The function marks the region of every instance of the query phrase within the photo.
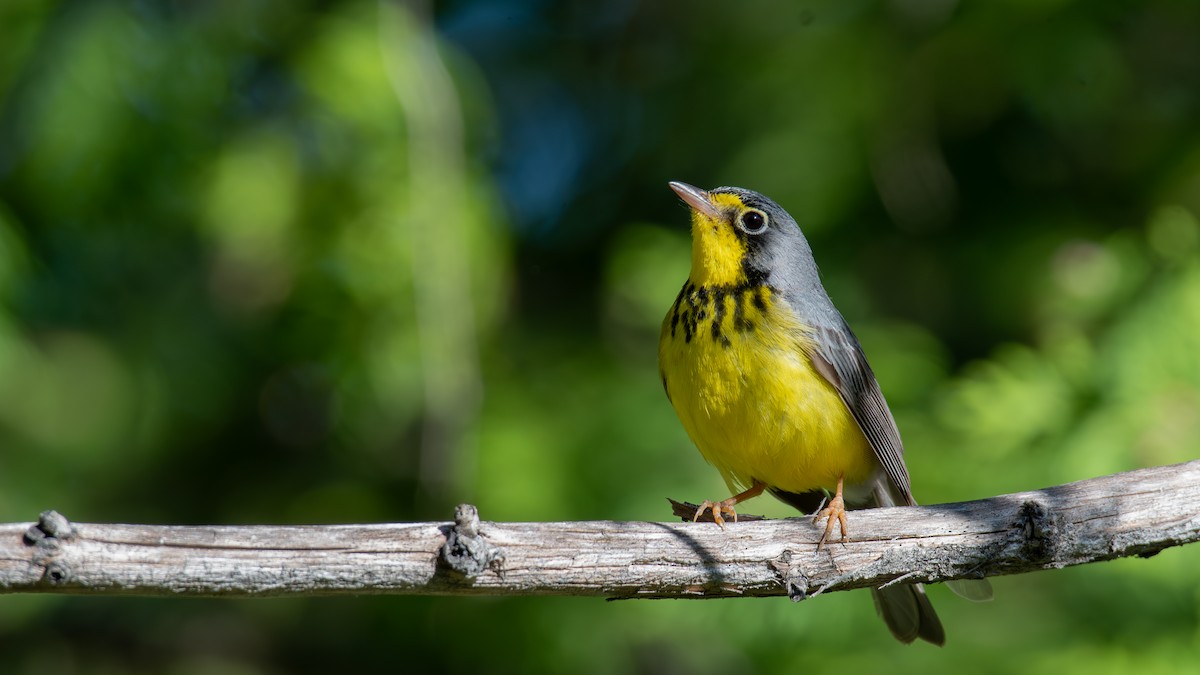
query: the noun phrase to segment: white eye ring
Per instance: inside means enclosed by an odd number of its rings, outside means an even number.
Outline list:
[[[739,216],[737,221],[738,227],[748,234],[754,235],[763,233],[767,228],[769,223],[769,218],[763,211],[756,209],[748,209]]]

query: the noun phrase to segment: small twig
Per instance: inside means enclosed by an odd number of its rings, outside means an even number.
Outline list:
[[[915,575],[915,572],[909,572],[882,584],[877,588],[881,589],[886,588],[893,585],[901,582]]]
[[[672,506],[672,513],[684,522],[696,522],[715,523],[715,519],[711,509],[707,509],[698,517],[695,515],[700,505],[689,502],[679,502],[668,497],[668,501]],[[738,513],[736,522],[749,522],[766,520],[765,516],[749,514]]]

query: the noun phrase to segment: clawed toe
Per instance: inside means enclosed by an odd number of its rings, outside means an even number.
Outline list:
[[[726,515],[731,516],[734,523],[738,520],[735,506],[742,501],[760,495],[766,488],[765,484],[756,481],[746,490],[727,499],[717,502],[707,500],[703,502],[697,510],[693,518],[693,522],[697,521],[705,511],[710,511],[715,522],[724,529]]]
[[[817,552],[821,551],[832,533],[835,523],[840,526],[841,538],[841,543],[846,544],[849,540],[848,535],[846,509],[842,493],[843,485],[843,479],[839,477],[836,493],[826,506],[815,514],[813,520],[814,524],[819,522],[822,518],[826,519],[826,524],[821,538],[818,543]]]
[[[734,505],[737,503],[731,499],[715,502],[708,500],[704,501],[697,510],[692,522],[697,522],[698,520],[705,511],[711,511],[714,521],[724,530],[725,524],[724,514],[732,517],[733,522],[737,522],[737,515]]]

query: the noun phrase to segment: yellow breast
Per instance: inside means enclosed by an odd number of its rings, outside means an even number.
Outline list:
[[[660,366],[668,396],[689,435],[705,458],[719,470],[733,492],[759,482],[784,491],[802,493],[818,488],[832,489],[842,474],[849,485],[866,481],[876,466],[868,443],[835,389],[816,371],[806,351],[811,342],[810,332],[795,319],[787,305],[764,286],[698,287],[689,280],[664,321],[660,343]]]

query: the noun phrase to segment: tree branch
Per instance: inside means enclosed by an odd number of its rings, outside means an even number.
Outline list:
[[[245,596],[363,594],[583,595],[613,598],[695,598],[790,595],[796,600],[821,592],[882,585],[902,577],[907,582],[937,582],[960,578],[1006,575],[1137,555],[1148,557],[1163,549],[1200,540],[1200,462],[1144,469],[1040,490],[954,504],[858,511],[850,513],[851,543],[815,551],[820,532],[807,518],[745,522],[722,529],[706,523],[592,522],[522,523],[478,522],[473,506],[460,506],[455,523],[306,526],[167,526],[70,523],[55,512],[45,512],[37,524],[0,524],[0,593],[35,592],[131,595]]]

